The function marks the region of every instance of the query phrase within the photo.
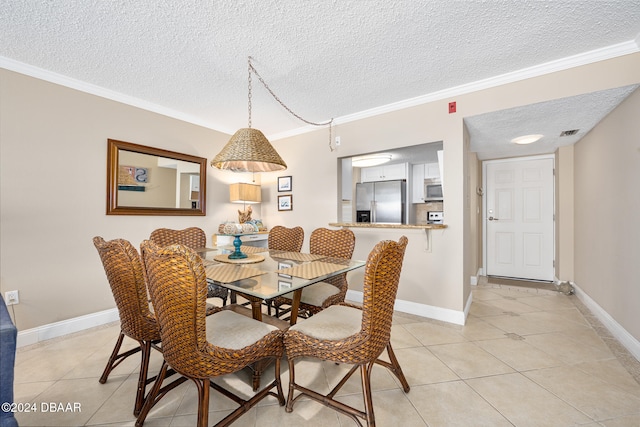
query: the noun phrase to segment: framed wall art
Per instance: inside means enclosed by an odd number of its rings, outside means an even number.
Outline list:
[[[291,211],[292,209],[292,195],[281,195],[283,196],[278,196],[278,210],[281,211]]]
[[[292,191],[292,176],[285,176],[281,177],[278,177],[278,192],[285,192]]]

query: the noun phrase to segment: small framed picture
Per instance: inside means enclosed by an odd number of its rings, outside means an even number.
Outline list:
[[[281,195],[283,196],[278,196],[278,210],[281,211],[291,211],[292,209],[292,195]]]
[[[292,191],[292,177],[290,176],[284,176],[282,177],[278,177],[278,192],[285,192]]]

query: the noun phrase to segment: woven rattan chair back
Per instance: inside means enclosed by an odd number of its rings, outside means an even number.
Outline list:
[[[178,230],[163,228],[157,229],[152,232],[149,239],[159,246],[167,246],[175,244],[179,244],[184,245],[192,249],[202,248],[206,247],[206,235],[204,231],[197,227],[190,227],[182,230]]]
[[[365,268],[363,291],[363,308],[362,333],[366,342],[363,348],[362,355],[363,359],[376,359],[389,343],[392,323],[393,311],[398,288],[404,255],[409,240],[403,235],[398,242],[390,241],[379,242],[369,254]]]
[[[335,230],[331,230],[326,228],[319,228],[312,231],[310,238],[310,254],[323,255],[331,257],[351,259],[355,245],[355,235],[350,229],[344,228]]]
[[[186,246],[192,249],[198,249],[206,247],[206,235],[204,231],[196,226],[180,230],[162,228],[154,230],[150,235],[149,239],[156,244],[163,247],[178,244]],[[222,299],[222,304],[226,305],[227,300],[229,293],[228,289],[213,284],[209,286],[207,297],[212,298],[216,297]]]
[[[210,366],[206,369],[201,369],[208,364],[202,353],[210,349],[206,339],[206,309],[207,287],[205,271],[200,257],[184,245],[174,245],[162,247],[146,241],[141,244],[148,281],[148,285],[156,316],[161,326],[161,335],[163,339],[163,352],[165,360],[178,372],[189,377],[211,377],[219,374],[218,370],[223,367]]]
[[[201,258],[191,249],[183,245],[161,247],[147,239],[141,244],[142,254],[150,294],[158,321],[163,345],[164,361],[155,383],[136,422],[136,426],[141,426],[150,410],[167,392],[189,379],[196,384],[198,391],[198,426],[207,426],[209,407],[209,388],[215,388],[241,406],[215,425],[227,426],[268,395],[276,396],[281,406],[285,404],[280,381],[280,362],[283,355],[282,331],[274,329],[257,341],[240,349],[229,349],[211,344],[207,339],[206,305],[207,289],[205,270]],[[276,364],[275,380],[247,400],[211,381],[215,377],[236,372],[265,358],[273,358]],[[169,375],[170,368],[183,376],[162,387],[164,379]],[[240,314],[220,310],[210,317],[229,313],[242,318]],[[277,394],[269,390],[277,387]]]
[[[356,239],[354,233],[350,229],[344,228],[335,230],[331,230],[326,228],[319,228],[312,231],[310,238],[310,254],[321,255],[337,258],[351,259],[355,246]],[[330,283],[340,289],[340,295],[331,303],[336,303],[344,300],[348,286],[346,278],[346,273],[325,280],[325,282]]]
[[[144,276],[143,266],[137,250],[125,239],[115,239],[107,242],[101,237],[97,236],[92,240],[99,254],[118,309],[122,331],[128,336],[136,340],[156,340],[160,338],[155,316],[150,311]]]
[[[300,252],[302,248],[304,240],[304,231],[302,227],[298,226],[291,228],[277,225],[273,227],[269,232],[268,239],[268,248],[274,250],[278,250],[290,252]]]
[[[150,310],[142,262],[137,250],[127,240],[119,239],[106,241],[101,237],[97,236],[92,239],[100,257],[118,309],[121,326],[121,330],[111,355],[98,382],[105,384],[112,370],[128,357],[141,351],[141,364],[139,372],[137,390],[133,413],[137,416],[141,410],[145,397],[146,385],[155,378],[148,378],[148,370],[151,347],[161,351],[156,345],[160,338],[159,326],[154,315]],[[125,335],[139,342],[138,347],[120,353],[121,348]]]

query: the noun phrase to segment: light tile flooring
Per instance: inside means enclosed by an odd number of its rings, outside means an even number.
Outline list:
[[[392,343],[411,387],[410,393],[405,394],[394,377],[384,368],[376,366],[373,373],[374,403],[377,425],[382,427],[439,426],[640,426],[640,364],[600,327],[576,297],[550,291],[481,284],[473,290],[473,302],[466,325],[459,326],[398,313],[394,317]],[[133,357],[116,368],[105,385],[99,384],[98,380],[118,333],[118,325],[113,324],[18,350],[16,363],[15,402],[35,402],[38,412],[17,414],[20,426],[71,425],[133,425],[132,408],[139,358]],[[311,401],[298,401],[290,415],[271,397],[240,418],[234,426],[355,426],[354,420]],[[195,426],[196,400],[195,386],[187,382],[171,392],[153,409],[145,426]],[[346,366],[303,359],[297,366],[298,380],[320,390],[329,390]],[[210,424],[214,423],[230,412],[233,405],[229,400],[211,391]],[[340,399],[349,404],[361,406],[359,380],[355,375],[340,392]],[[248,374],[225,378],[226,384],[243,393],[250,393]],[[51,402],[80,405],[81,412],[41,412]],[[282,373],[285,396],[288,382],[288,369],[284,362]],[[155,354],[151,369],[158,370],[160,361]],[[274,374],[267,371],[265,380]]]

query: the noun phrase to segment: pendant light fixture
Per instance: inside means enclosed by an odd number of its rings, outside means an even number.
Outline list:
[[[231,138],[225,146],[215,157],[211,162],[211,166],[224,170],[229,170],[235,172],[268,172],[285,170],[287,165],[261,131],[251,127],[251,121],[252,73],[254,73],[269,92],[286,110],[299,119],[309,124],[317,126],[330,125],[329,143],[331,150],[331,127],[333,120],[323,123],[314,123],[303,119],[283,104],[268,86],[254,68],[249,55],[248,60],[248,127],[239,129]]]

